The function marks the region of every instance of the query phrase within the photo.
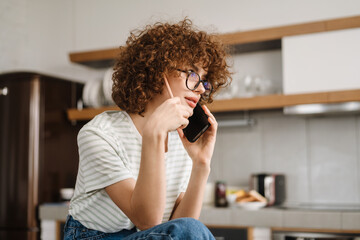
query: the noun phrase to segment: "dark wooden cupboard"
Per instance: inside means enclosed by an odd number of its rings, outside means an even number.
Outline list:
[[[0,131],[0,239],[39,239],[39,221],[37,217],[37,207],[42,203],[59,201],[59,189],[67,187],[74,187],[77,173],[78,161],[78,156],[76,138],[81,125],[72,123],[67,119],[66,110],[71,107],[75,107],[78,100],[81,96],[83,85],[72,81],[31,72],[14,72],[0,75]]]

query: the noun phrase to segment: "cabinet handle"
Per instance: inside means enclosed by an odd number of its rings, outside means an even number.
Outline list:
[[[2,95],[6,96],[8,93],[8,88],[6,87],[5,87],[1,89],[0,87],[0,97]]]

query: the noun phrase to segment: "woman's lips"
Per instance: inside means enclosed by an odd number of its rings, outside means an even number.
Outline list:
[[[190,107],[195,108],[196,104],[197,104],[197,100],[195,99],[190,98],[186,98],[185,97],[186,101]]]

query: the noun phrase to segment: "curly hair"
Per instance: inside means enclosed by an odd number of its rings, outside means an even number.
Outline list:
[[[164,87],[163,75],[180,67],[198,65],[207,71],[206,79],[213,85],[213,92],[206,98],[202,97],[200,103],[211,103],[213,100],[213,95],[219,88],[227,85],[231,80],[230,74],[226,60],[228,53],[222,43],[217,39],[216,35],[210,35],[203,31],[198,31],[193,28],[191,20],[186,18],[177,24],[161,23],[146,26],[144,30],[136,30],[131,33],[124,47],[120,47],[120,53],[115,63],[113,76],[112,97],[117,106],[129,113],[136,113],[141,115],[145,110],[147,104],[156,94],[160,94]]]

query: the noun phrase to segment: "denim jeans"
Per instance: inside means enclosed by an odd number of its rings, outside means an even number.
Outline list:
[[[91,240],[139,240],[202,240],[200,239],[209,240],[214,240],[215,239],[206,226],[199,221],[192,218],[181,218],[172,220],[143,231],[137,232],[135,228],[128,230],[125,229],[114,233],[105,233],[100,231],[89,229],[84,226],[78,221],[74,219],[69,215],[64,227],[64,240],[82,239]]]

